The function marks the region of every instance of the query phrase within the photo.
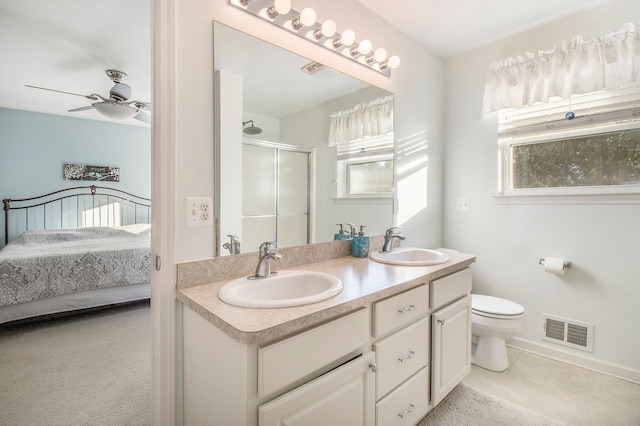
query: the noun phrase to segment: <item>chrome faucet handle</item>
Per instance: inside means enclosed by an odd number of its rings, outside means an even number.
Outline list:
[[[239,237],[235,235],[230,234],[226,236],[229,237],[231,241],[231,243],[239,243],[240,241]]]
[[[397,227],[391,227],[386,230],[385,235],[386,237],[390,237],[398,232],[402,231],[401,230],[401,228]]]
[[[263,256],[271,252],[272,248],[273,247],[277,247],[277,242],[271,241],[267,241],[262,243],[259,247],[259,251],[261,256]]]

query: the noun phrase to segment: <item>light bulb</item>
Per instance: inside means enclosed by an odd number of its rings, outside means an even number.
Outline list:
[[[336,32],[336,25],[334,21],[330,20],[327,20],[322,23],[321,28],[320,28],[313,33],[317,40],[323,37],[332,37]]]
[[[382,48],[377,48],[379,49],[376,49],[373,55],[373,59],[378,62],[383,62],[387,57],[387,53],[386,49]]]
[[[302,10],[297,18],[292,21],[292,25],[295,30],[298,30],[303,27],[308,27],[314,25],[316,22],[316,18],[317,18],[315,10],[309,7]]]
[[[273,19],[279,15],[283,15],[289,13],[291,9],[291,0],[275,0],[273,4],[267,11],[268,16]]]
[[[383,69],[387,68],[392,69],[396,69],[399,67],[400,63],[400,58],[396,55],[392,55],[384,62],[380,65],[380,68]]]
[[[343,32],[339,39],[334,41],[334,47],[337,48],[343,46],[351,46],[355,41],[356,36],[355,34],[352,30],[348,29],[344,31]]]
[[[372,44],[369,40],[365,39],[361,41],[360,41],[357,47],[353,48],[350,52],[352,56],[362,55],[366,55],[370,53],[372,49]]]

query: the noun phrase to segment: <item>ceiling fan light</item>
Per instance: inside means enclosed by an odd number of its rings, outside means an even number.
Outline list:
[[[105,116],[112,119],[122,120],[132,118],[138,112],[136,108],[133,108],[129,106],[112,102],[97,102],[93,103],[93,107],[99,112]]]

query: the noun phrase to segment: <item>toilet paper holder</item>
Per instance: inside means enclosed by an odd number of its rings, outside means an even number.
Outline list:
[[[570,261],[564,261],[564,268],[571,268],[572,264],[572,262]],[[544,265],[545,263],[545,259],[546,258],[543,257],[539,258],[539,263],[540,265]]]

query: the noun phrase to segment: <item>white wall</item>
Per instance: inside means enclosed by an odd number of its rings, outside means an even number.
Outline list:
[[[403,203],[416,197],[403,189],[400,195],[400,212],[405,212],[402,226],[409,237],[406,243],[418,246],[437,246],[441,244],[442,150],[442,112],[443,78],[442,60],[428,52],[417,43],[354,0],[301,0],[292,2],[297,11],[306,6],[315,7],[320,21],[331,18],[336,21],[339,30],[350,28],[362,37],[367,37],[377,46],[382,46],[402,58],[402,65],[388,78],[303,39],[234,7],[222,0],[191,0],[177,3],[177,56],[176,69],[178,77],[177,97],[178,183],[177,218],[176,222],[177,258],[179,262],[211,257],[214,252],[213,230],[208,231],[201,228],[185,228],[182,207],[186,196],[213,196],[214,187],[213,180],[213,60],[212,21],[216,20],[240,30],[324,63],[329,66],[395,93],[396,137],[405,140],[419,134],[428,134],[428,174],[425,178],[418,198],[429,201],[410,210]],[[412,162],[412,157],[397,160],[397,166]]]
[[[578,34],[588,38],[608,29],[617,28],[624,22],[640,22],[640,2],[633,0],[617,0],[591,11],[573,16],[446,61],[445,148],[444,245],[477,255],[477,262],[474,266],[474,292],[505,297],[523,305],[526,310],[522,338],[547,347],[564,348],[558,345],[541,342],[541,312],[595,324],[594,354],[571,349],[567,352],[640,371],[640,340],[637,329],[640,319],[640,261],[640,205],[497,205],[492,196],[496,194],[498,182],[497,163],[497,114],[482,116],[481,111],[485,78],[490,64],[524,52],[550,48]],[[545,256],[566,258],[574,263],[563,277],[544,272],[537,259]],[[470,212],[459,212],[454,208],[459,197],[470,198]]]

